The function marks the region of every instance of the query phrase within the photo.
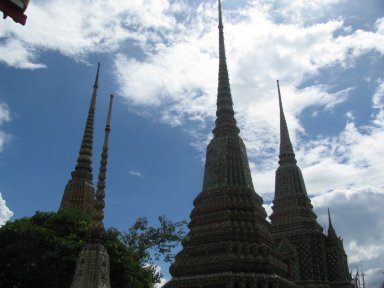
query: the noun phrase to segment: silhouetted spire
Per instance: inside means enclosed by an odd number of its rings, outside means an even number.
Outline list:
[[[279,80],[277,80],[278,94],[279,99],[280,115],[280,145],[279,164],[281,164],[287,162],[296,163],[295,155],[289,135],[288,129],[284,113],[283,108],[281,97],[279,82]]]
[[[328,217],[329,221],[328,234],[327,233],[328,237],[329,238],[338,238],[332,224],[330,213],[330,209],[328,207]]]
[[[234,117],[233,103],[231,94],[225,51],[224,37],[221,6],[221,1],[219,0],[218,3],[219,25],[218,24],[219,32],[219,66],[218,83],[217,106],[216,116],[217,116],[216,122],[216,126],[213,131],[215,136],[232,132],[239,134],[239,130],[236,125],[236,121]]]
[[[328,270],[328,278],[332,288],[332,282],[336,283],[338,284],[334,286],[350,288],[352,287],[351,282],[352,278],[349,272],[347,257],[343,245],[343,241],[337,235],[333,227],[330,213],[330,209],[328,207],[328,214],[329,224],[326,242],[326,247]]]
[[[79,155],[77,160],[77,164],[73,173],[72,171],[72,176],[75,177],[85,178],[92,181],[92,154],[93,140],[94,120],[96,100],[98,85],[100,63],[98,63],[97,73],[96,76],[93,88],[93,91],[91,100],[87,119],[80,150]]]
[[[107,165],[108,152],[109,136],[111,130],[110,127],[112,108],[113,99],[113,95],[111,95],[108,113],[105,130],[105,136],[104,140],[103,149],[101,156],[100,166],[98,178],[97,189],[95,197],[93,216],[91,228],[91,240],[95,243],[102,242],[104,239],[104,226],[103,224],[104,214],[103,210],[105,206],[105,185]]]
[[[206,163],[205,168],[203,189],[206,189],[221,186],[230,186],[245,187],[253,189],[253,186],[245,147],[243,142],[239,135],[240,130],[236,125],[236,121],[234,115],[233,104],[230,87],[225,52],[223,26],[221,6],[221,2],[218,0],[219,36],[219,64],[216,121],[213,131],[214,136],[207,148]],[[229,139],[224,139],[226,137]]]
[[[325,246],[321,246],[319,241],[325,240],[322,227],[316,221],[317,217],[313,210],[313,207],[307,193],[303,176],[300,168],[297,166],[295,156],[289,134],[283,108],[279,84],[277,80],[278,93],[280,112],[280,143],[279,166],[276,171],[275,188],[275,195],[272,208],[273,212],[270,216],[271,222],[271,232],[277,247],[279,247],[280,252],[286,253],[285,247],[292,245],[289,249],[296,255],[294,260],[290,257],[291,277],[296,280],[306,281],[307,280],[314,281],[316,287],[320,287],[323,280],[320,280],[319,275],[325,275],[326,271],[325,265],[319,265],[319,259],[326,259],[324,258],[316,258],[314,255],[320,255],[325,258]],[[317,254],[313,254],[302,247],[311,247],[307,249],[315,249]],[[298,259],[306,259],[305,264],[301,264]]]

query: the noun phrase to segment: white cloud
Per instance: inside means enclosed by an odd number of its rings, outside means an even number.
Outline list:
[[[275,116],[276,106],[274,80],[280,78],[284,86],[284,102],[286,102],[287,117],[291,117],[290,126],[293,133],[302,130],[297,118],[304,109],[313,106],[330,109],[345,101],[352,88],[347,88],[330,93],[332,87],[320,84],[302,89],[296,89],[306,78],[315,76],[321,69],[334,65],[349,67],[358,56],[371,50],[375,50],[383,53],[384,36],[381,32],[379,23],[375,33],[361,30],[337,36],[336,32],[344,28],[342,20],[331,20],[304,27],[297,24],[274,23],[272,18],[257,6],[251,6],[247,9],[240,11],[242,18],[228,19],[225,26],[228,60],[236,111],[242,111],[238,118],[246,135],[258,123],[262,130],[276,131]],[[157,50],[147,51],[145,60],[138,60],[120,53],[115,59],[116,74],[120,85],[120,93],[134,105],[145,107],[163,107],[158,113],[162,120],[173,125],[179,125],[188,120],[203,120],[214,116],[214,109],[217,80],[217,45],[216,10],[215,3],[204,3],[194,18],[180,24],[173,31],[174,35],[173,42],[164,45],[156,44]]]
[[[369,269],[365,271],[365,279],[367,279],[367,288],[369,284],[369,287],[382,287],[384,281],[383,280],[383,269],[382,262],[380,267],[378,268]]]
[[[10,112],[8,107],[5,103],[1,102],[0,103],[0,126],[7,122],[9,122],[11,119]],[[6,143],[9,141],[10,137],[9,135],[4,132],[5,131],[0,130],[0,152],[2,152]]]
[[[0,226],[1,226],[8,220],[12,217],[13,213],[6,205],[6,201],[2,198],[2,194],[0,192]],[[10,112],[8,107],[5,103],[1,102],[0,103],[0,126],[7,122],[11,120]],[[4,132],[0,130],[0,152],[2,152],[7,141],[9,140],[10,136]]]
[[[0,61],[4,62],[13,67],[34,69],[45,67],[45,65],[37,62],[39,53],[48,50],[58,51],[64,55],[80,60],[86,59],[89,53],[112,52],[124,45],[124,41],[131,40],[140,45],[146,45],[158,37],[159,30],[166,31],[175,25],[175,17],[181,9],[183,2],[179,1],[162,0],[152,1],[145,0],[129,1],[120,0],[116,1],[89,0],[83,1],[36,0],[31,2],[27,10],[28,18],[26,26],[16,25],[8,19],[0,31],[0,38],[6,38],[6,42],[0,44]]]
[[[3,152],[5,144],[9,141],[9,136],[7,134],[0,130],[0,152]]]
[[[120,94],[134,105],[149,107],[159,113],[158,106],[162,107],[160,114],[161,120],[175,126],[182,124],[187,120],[203,121],[208,116],[213,114],[215,102],[215,88],[212,84],[217,81],[216,40],[216,25],[213,21],[212,3],[204,3],[195,11],[191,11],[193,18],[189,18],[175,26],[171,32],[173,41],[165,45],[160,38],[154,45],[158,49],[146,51],[146,57],[144,61],[139,61],[131,57],[129,58],[122,53],[118,54],[115,60],[115,68],[120,87]],[[207,26],[207,21],[213,24]]]
[[[300,165],[307,181],[312,184],[308,192],[312,194],[326,193],[330,190],[338,189],[342,187],[362,187],[368,185],[382,185],[382,180],[381,176],[384,168],[384,163],[382,153],[382,144],[384,140],[384,127],[382,119],[383,115],[384,107],[379,100],[382,95],[383,83],[379,83],[377,90],[372,99],[372,106],[376,108],[372,116],[371,124],[359,128],[351,117],[344,130],[338,135],[334,137],[325,137],[305,143],[299,147],[297,152]]]
[[[268,8],[267,6],[268,11],[273,12],[275,16],[284,20],[284,22],[305,24],[317,21],[327,16],[332,9],[337,4],[347,2],[344,0],[319,0],[311,1],[289,0],[284,0],[280,1],[273,2]]]
[[[0,227],[13,216],[13,212],[6,206],[6,201],[2,198],[2,194],[0,192]]]
[[[100,52],[113,52],[122,48],[127,40],[133,41],[140,47],[144,49],[143,53],[156,52],[172,45],[181,35],[195,37],[198,32],[202,37],[210,31],[212,16],[216,15],[216,2],[203,3],[193,8],[187,5],[187,2],[180,0],[168,0],[154,1],[148,0],[128,1],[120,0],[109,2],[99,0],[95,1],[78,1],[38,0],[30,3],[27,13],[28,19],[27,26],[16,25],[10,20],[4,21],[4,26],[0,33],[1,38],[8,39],[0,46],[2,51],[0,60],[14,67],[34,69],[44,67],[44,64],[38,63],[38,54],[46,50],[52,50],[77,59],[84,59],[89,53]],[[342,27],[342,20],[333,20],[310,26],[302,23],[314,17],[318,20],[323,19],[333,6],[344,1],[328,0],[326,1],[286,1],[272,6],[269,1],[255,1],[250,3],[246,9],[235,11],[238,20],[232,23],[228,22],[228,32],[232,24],[235,24],[236,33],[234,38],[244,54],[253,53],[255,40],[259,47],[272,47],[267,45],[280,37],[280,44],[273,47],[286,61],[296,59],[289,56],[292,52],[301,53],[297,48],[311,48],[302,55],[313,56],[300,64],[312,66],[317,63],[324,65],[330,61],[344,61],[350,52],[355,56],[368,49],[383,51],[383,19],[376,20],[376,33],[359,30],[344,36],[334,37],[332,34],[335,30],[348,27]],[[272,17],[277,17],[276,10],[287,24],[275,24]],[[320,32],[328,29],[329,34]],[[276,56],[272,52],[269,58]],[[255,30],[254,27],[263,27]],[[229,40],[228,47],[232,46]],[[301,61],[295,61],[298,65]],[[309,59],[315,63],[310,63]]]
[[[10,66],[18,68],[29,69],[43,68],[46,66],[42,64],[37,64],[33,63],[36,57],[34,53],[35,49],[31,48],[29,49],[25,47],[25,43],[17,39],[7,39],[0,47],[0,62],[5,62]]]
[[[10,113],[10,112],[7,105],[5,103],[1,102],[0,103],[0,125],[1,125],[6,122],[9,122],[11,120]]]
[[[131,176],[132,175],[138,177],[144,177],[140,172],[134,171],[131,171],[129,172]]]
[[[349,261],[352,263],[359,263],[357,262],[380,258],[384,253],[384,245],[376,244],[367,245],[365,246],[359,245],[354,241],[347,243],[349,244],[345,247],[351,252],[347,253],[350,255]]]

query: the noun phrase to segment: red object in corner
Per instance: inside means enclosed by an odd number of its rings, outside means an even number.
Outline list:
[[[5,19],[7,16],[11,17],[14,21],[21,24],[21,25],[25,25],[26,23],[27,15],[24,14],[24,11],[13,3],[8,0],[0,0],[0,11],[2,11]]]

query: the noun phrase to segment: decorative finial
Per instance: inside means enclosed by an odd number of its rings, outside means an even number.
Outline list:
[[[278,96],[279,100],[280,118],[280,145],[279,164],[290,162],[292,163],[296,163],[295,155],[290,138],[286,121],[283,108],[280,89],[279,82],[279,80],[277,80]]]
[[[112,93],[110,96],[110,101],[109,108],[108,112],[106,125],[105,130],[105,137],[103,147],[107,147],[108,149],[109,139],[109,134],[111,130],[110,127],[111,120],[112,108],[112,104],[114,95]]]
[[[221,28],[222,30],[223,26],[222,19],[222,13],[221,2],[222,1],[218,0],[218,5],[219,21],[219,26],[218,24],[219,29]]]
[[[108,152],[109,136],[111,130],[110,126],[112,110],[113,95],[110,95],[110,100],[108,113],[106,122],[104,143],[103,144],[103,150],[101,156],[100,166],[98,178],[97,189],[95,196],[94,210],[93,215],[91,227],[91,241],[95,243],[99,243],[104,241],[105,233],[103,222],[104,217],[105,197],[105,185],[107,165]]]
[[[229,133],[239,134],[239,129],[236,125],[236,121],[234,117],[233,103],[231,93],[228,72],[226,60],[225,49],[223,26],[222,20],[221,1],[219,0],[218,2],[219,26],[218,24],[219,32],[219,66],[218,85],[217,106],[215,128],[213,130],[213,134],[217,136]]]
[[[99,72],[100,66],[100,62],[98,62],[98,65],[97,72],[94,84],[94,88],[96,88],[97,90],[98,86]]]

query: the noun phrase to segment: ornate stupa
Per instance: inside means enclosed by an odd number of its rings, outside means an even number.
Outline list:
[[[293,283],[283,278],[288,275],[288,266],[279,259],[279,255],[275,250],[270,231],[270,223],[266,220],[267,214],[262,206],[263,200],[254,190],[245,146],[239,134],[241,130],[237,127],[233,106],[225,53],[224,38],[221,5],[219,0],[219,67],[217,105],[215,126],[213,130],[213,137],[207,148],[203,186],[202,192],[195,198],[189,226],[190,231],[181,251],[177,255],[175,261],[169,269],[173,279],[163,287],[168,288],[182,287],[186,288],[251,287],[296,287]]]
[[[346,258],[343,253],[333,247],[335,246],[340,247],[340,243],[333,242],[335,239],[335,233],[330,221],[330,228],[328,237],[323,233],[323,229],[317,221],[317,217],[313,210],[310,198],[308,196],[303,176],[301,170],[297,165],[297,162],[290,138],[284,113],[281,96],[279,81],[277,81],[278,94],[280,111],[280,143],[279,166],[276,172],[275,189],[275,196],[273,202],[271,221],[271,233],[276,246],[283,260],[289,267],[289,279],[293,281],[300,287],[328,287],[332,286],[343,287],[349,287],[350,280],[348,274]],[[331,265],[331,257],[336,257],[339,264]],[[341,269],[339,272],[334,269]],[[336,277],[333,274],[340,275]]]

